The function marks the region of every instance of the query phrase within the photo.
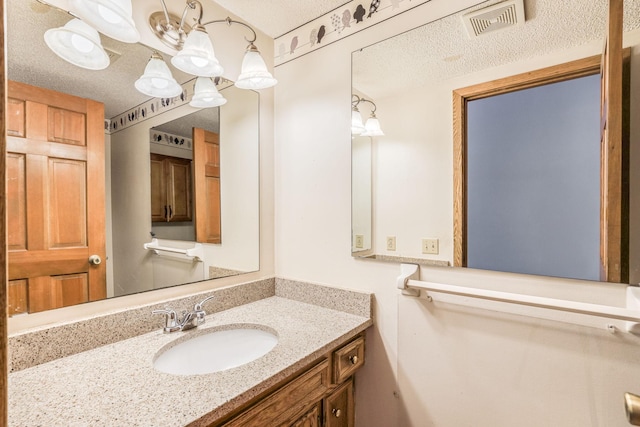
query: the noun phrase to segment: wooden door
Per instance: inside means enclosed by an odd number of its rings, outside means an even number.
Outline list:
[[[105,235],[104,111],[101,103],[15,82],[9,82],[7,108],[7,163],[6,167],[9,270],[9,314],[41,311],[106,298]],[[98,255],[102,262],[96,265],[90,264],[89,257]]]
[[[196,241],[203,243],[221,243],[221,201],[220,166],[220,146],[219,135],[199,128],[193,128],[193,142],[194,154],[193,158],[194,170],[195,191]]]
[[[627,283],[629,271],[629,241],[628,218],[629,189],[628,180],[629,167],[628,163],[629,137],[628,109],[623,108],[628,101],[625,97],[624,83],[623,18],[623,0],[609,0],[607,32],[601,63],[601,202],[600,253],[600,280],[605,281]]]

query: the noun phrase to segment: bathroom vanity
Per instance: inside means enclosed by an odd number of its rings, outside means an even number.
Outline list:
[[[314,285],[272,279],[263,286],[265,295],[253,302],[240,301],[233,307],[214,313],[215,299],[204,324],[187,332],[163,333],[160,323],[150,332],[22,369],[17,353],[9,377],[9,425],[86,426],[244,426],[354,426],[354,373],[365,363],[365,330],[372,325],[370,301],[372,295]],[[276,335],[278,342],[272,350],[256,360],[234,368],[208,374],[178,375],[161,372],[153,367],[154,360],[166,350],[192,337],[214,331],[234,328],[253,328],[267,330]],[[235,288],[241,296],[242,285],[198,295],[195,299],[217,294],[228,299]],[[16,353],[34,345],[20,347],[30,338],[26,336],[12,337]],[[165,305],[179,310],[187,301],[169,301]],[[76,324],[70,326],[71,335],[79,335],[83,329]],[[125,329],[134,315],[125,313]],[[50,337],[61,347],[72,344]],[[146,316],[161,321],[145,308]],[[106,334],[110,331],[94,330],[94,334]]]

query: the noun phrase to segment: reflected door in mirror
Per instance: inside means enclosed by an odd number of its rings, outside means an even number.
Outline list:
[[[105,259],[104,166],[103,107],[101,103],[11,81],[9,87],[7,146],[7,206],[9,265],[9,314],[41,311],[106,298],[106,268],[104,263],[88,260]]]
[[[221,243],[221,207],[220,164],[220,140],[218,134],[194,127],[193,135],[196,203],[196,241],[203,243]]]

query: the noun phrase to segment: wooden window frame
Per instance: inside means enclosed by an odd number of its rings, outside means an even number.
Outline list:
[[[467,103],[474,100],[597,74],[601,71],[601,56],[597,55],[567,63],[549,67],[459,89],[453,91],[454,161],[454,266],[464,268],[467,264],[467,136]],[[620,207],[623,203],[624,195],[623,174],[621,148],[619,143],[620,139],[610,138],[600,148],[610,156],[601,156],[601,188],[610,187],[610,191],[601,191],[601,281],[622,282],[628,275],[628,256],[625,264],[625,256],[629,254],[621,246],[621,235],[625,235],[621,222],[622,213]],[[629,48],[620,53],[628,57],[630,53]],[[627,263],[627,273],[624,270]],[[606,170],[608,175],[604,176]]]

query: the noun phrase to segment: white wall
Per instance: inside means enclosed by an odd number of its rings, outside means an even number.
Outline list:
[[[205,245],[208,272],[208,265],[239,271],[253,271],[259,268],[259,233],[259,152],[255,148],[255,142],[259,140],[257,123],[259,115],[259,95],[255,92],[230,87],[221,93],[231,101],[220,108],[221,206],[222,243],[218,245]]]
[[[497,315],[458,306],[425,307],[424,302],[399,296],[394,283],[399,271],[398,265],[351,258],[350,132],[351,52],[433,19],[429,12],[444,14],[441,8],[460,9],[464,2],[431,2],[429,8],[422,7],[278,67],[275,106],[275,216],[276,275],[374,292],[376,325],[367,335],[367,362],[357,379],[357,425],[361,427],[432,426],[623,426],[622,391],[640,392],[639,339],[623,334],[610,335],[597,330],[512,315]],[[422,267],[421,275],[426,280],[480,287],[497,287],[517,292],[535,292],[540,288],[551,295],[605,303],[620,303],[623,294],[618,286],[588,282],[532,277],[458,269]],[[482,73],[465,80],[451,81],[452,87],[461,87],[599,53],[601,42],[582,49]],[[423,113],[434,125],[429,134],[452,142],[452,111],[427,103]],[[452,206],[452,182],[438,182],[444,204]],[[406,197],[421,198],[414,181],[395,191]],[[452,149],[442,152],[448,169],[452,163]],[[450,97],[450,88],[442,88],[441,95]],[[632,93],[640,91],[636,81]]]

